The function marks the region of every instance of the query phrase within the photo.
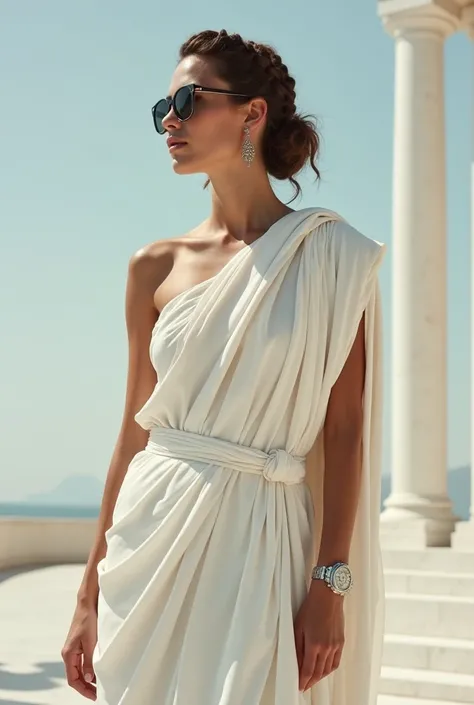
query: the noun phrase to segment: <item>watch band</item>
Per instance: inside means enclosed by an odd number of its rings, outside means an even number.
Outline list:
[[[312,579],[321,579],[326,581],[326,573],[327,567],[325,566],[316,566],[313,568],[312,575]]]

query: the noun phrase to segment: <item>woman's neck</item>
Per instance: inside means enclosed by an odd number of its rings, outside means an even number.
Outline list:
[[[256,164],[252,174],[253,165],[249,168],[245,167],[236,174],[230,174],[229,170],[220,178],[211,178],[212,198],[212,211],[208,221],[209,226],[217,231],[224,231],[228,233],[235,239],[244,241],[248,243],[252,242],[268,229],[275,222],[292,210],[278,199],[273,190],[269,181],[267,173],[263,170],[258,173]]]

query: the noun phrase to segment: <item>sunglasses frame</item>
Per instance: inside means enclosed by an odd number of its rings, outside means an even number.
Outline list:
[[[156,131],[161,135],[165,134],[167,130],[160,131],[157,126],[156,113],[157,107],[161,102],[166,101],[168,105],[168,113],[171,106],[179,122],[184,122],[188,120],[193,116],[195,107],[194,97],[196,92],[207,93],[211,93],[245,98],[249,100],[254,96],[252,96],[222,89],[206,87],[195,84],[187,84],[180,87],[175,93],[173,97],[168,96],[157,101],[157,102],[152,108],[153,121]],[[183,89],[190,89],[191,102],[191,114],[185,118],[180,118],[176,108],[176,94]]]

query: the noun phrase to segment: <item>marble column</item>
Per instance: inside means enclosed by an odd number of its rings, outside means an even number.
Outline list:
[[[384,547],[449,546],[455,522],[447,490],[447,403],[446,192],[444,101],[444,39],[458,27],[455,19],[435,2],[418,2],[413,10],[406,1],[380,0],[378,9],[386,30],[393,36],[395,43],[395,104],[393,194],[393,299],[393,365],[392,490],[381,516],[381,540]]]
[[[474,345],[472,349],[471,374],[471,471],[470,516],[468,521],[458,522],[452,540],[453,549],[460,550],[474,551]],[[474,335],[474,44],[472,50],[471,74],[472,96],[471,127],[471,211],[471,285],[472,289],[471,302],[471,330]],[[474,3],[464,9],[462,20],[464,29],[474,43]]]

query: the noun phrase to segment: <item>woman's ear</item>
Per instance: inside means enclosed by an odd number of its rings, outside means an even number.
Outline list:
[[[262,98],[255,98],[246,104],[247,114],[244,122],[244,126],[248,127],[251,133],[258,132],[263,128],[267,117],[268,109],[267,102]]]

